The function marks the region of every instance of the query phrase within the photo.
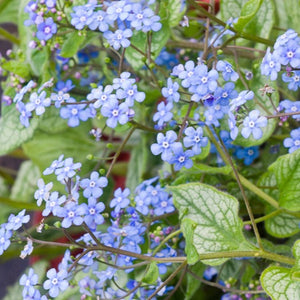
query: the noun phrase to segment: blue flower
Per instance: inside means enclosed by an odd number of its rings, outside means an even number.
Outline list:
[[[24,298],[27,294],[32,294],[36,291],[35,290],[34,286],[38,284],[38,276],[31,267],[28,272],[28,275],[24,274],[21,277],[19,281],[19,284],[23,286],[24,286],[22,294]]]
[[[57,29],[57,25],[56,25],[51,17],[50,17],[46,19],[45,22],[40,23],[37,27],[38,32],[37,30],[36,36],[38,39],[42,41],[42,40],[46,41],[48,40],[56,33]]]
[[[9,247],[11,242],[10,239],[12,236],[12,231],[7,229],[6,226],[6,224],[2,224],[0,228],[0,255],[2,255],[5,250]]]
[[[90,92],[87,96],[87,100],[92,101],[96,100],[93,105],[96,109],[102,106],[106,103],[111,101],[112,100],[116,100],[116,95],[112,94],[113,90],[113,86],[109,85],[105,86],[104,91],[102,86],[101,85],[96,88],[92,89],[91,94]]]
[[[220,60],[219,62],[218,60],[216,67],[217,71],[222,72],[222,75],[225,81],[230,81],[228,80],[234,81],[238,80],[239,76],[237,72],[234,71],[231,64],[226,61],[224,61]]]
[[[166,132],[166,136],[163,135],[163,133],[158,133],[157,138],[157,143],[152,144],[151,147],[151,151],[154,155],[158,155],[161,154],[162,160],[167,161],[172,157],[172,151],[174,146],[178,144],[181,145],[181,143],[177,142],[176,143],[177,138],[177,134],[173,131],[172,130]]]
[[[71,178],[76,174],[76,170],[77,170],[81,167],[81,163],[73,163],[73,158],[66,158],[63,162],[63,164],[59,164],[59,167],[56,167],[55,171],[55,175],[57,175],[57,179],[58,181],[62,181],[65,179]]]
[[[300,87],[300,71],[295,71],[290,75],[289,75],[285,73],[282,76],[282,80],[285,82],[289,83],[288,85],[288,89],[295,91]]]
[[[279,110],[284,110],[285,113],[293,113],[300,112],[300,101],[292,101],[287,99],[282,101],[281,101],[279,105]],[[295,114],[297,115],[293,115],[292,118],[297,119],[299,119],[300,117],[300,113],[299,115]]]
[[[222,87],[224,88],[218,87],[217,88],[214,94],[215,101],[214,102],[214,103],[219,104],[223,106],[228,106],[229,104],[230,99],[233,99],[237,97],[238,95],[237,90],[236,92],[234,83],[230,82],[228,82]]]
[[[283,143],[284,147],[289,148],[289,153],[291,153],[295,151],[300,148],[300,128],[297,129],[293,130],[292,130],[290,134],[291,137],[286,138]]]
[[[87,4],[88,5],[81,6],[77,6],[73,7],[73,9],[75,12],[76,13],[71,13],[71,23],[76,29],[81,30],[86,26],[90,25],[93,22],[94,6]]]
[[[135,79],[129,77],[132,75],[128,72],[123,72],[120,74],[120,78],[114,78],[113,81],[113,89],[115,89],[116,90],[120,88],[125,89],[125,87],[129,85],[133,85],[136,82]]]
[[[277,53],[276,52],[272,53],[274,54],[270,53],[270,48],[268,48],[266,53],[262,61],[261,66],[261,74],[266,76],[270,76],[271,81],[272,80],[276,80],[277,78],[277,74],[281,69],[281,65],[279,61],[279,57]]]
[[[129,29],[121,30],[119,29],[114,32],[108,31],[103,34],[104,38],[107,39],[108,43],[116,50],[119,50],[121,46],[125,48],[129,47],[130,46],[130,42],[128,38],[130,38],[132,35],[133,34],[131,30]]]
[[[62,91],[60,91],[56,94],[57,93],[52,93],[50,97],[51,101],[54,101],[54,104],[56,108],[60,108],[63,103],[70,100],[70,96],[69,94]],[[74,103],[76,100],[72,98]]]
[[[243,159],[245,165],[250,165],[258,156],[259,158],[259,147],[255,146],[246,148],[238,147],[237,147],[234,154],[239,159]]]
[[[103,188],[107,186],[108,182],[107,178],[105,177],[100,177],[99,179],[99,173],[95,171],[93,171],[90,176],[90,179],[86,178],[81,180],[80,185],[84,190],[82,195],[86,198],[91,199],[96,199],[100,197],[103,193]]]
[[[37,205],[39,206],[41,205],[43,200],[47,201],[49,197],[50,193],[51,188],[52,190],[53,184],[52,182],[51,182],[46,185],[45,186],[44,180],[40,178],[37,182],[38,190],[35,191],[34,196],[34,197],[37,201]]]
[[[20,258],[24,259],[24,258],[32,253],[33,249],[33,243],[31,239],[27,238],[27,244],[25,245],[23,250],[21,251]]]
[[[26,210],[24,209],[17,215],[11,214],[8,219],[8,221],[6,225],[6,229],[9,230],[17,230],[22,227],[22,224],[25,224],[29,222],[30,218],[30,216],[29,215],[25,215]]]
[[[110,203],[110,207],[113,208],[116,213],[119,213],[121,209],[122,209],[128,206],[130,202],[130,201],[128,198],[130,194],[130,190],[127,188],[125,188],[123,192],[120,187],[119,189],[116,189],[114,193],[114,197],[111,201]]]
[[[73,84],[71,79],[68,79],[66,82],[62,81],[58,81],[56,85],[55,91],[64,91],[62,92],[66,93],[71,90],[76,86],[74,85]]]
[[[143,215],[148,215],[149,211],[149,206],[151,202],[151,200],[148,196],[148,195],[145,191],[141,191],[138,195],[137,194],[134,200],[136,204],[136,210],[142,214]]]
[[[51,174],[58,168],[62,167],[64,163],[63,160],[64,156],[63,154],[59,156],[58,160],[54,160],[51,164],[50,167],[46,168],[43,172],[43,175],[47,175]]]
[[[234,115],[229,111],[228,114],[228,124],[230,132],[230,136],[232,140],[235,140],[238,134],[238,127],[236,125],[236,120]]]
[[[13,100],[14,104],[16,102],[22,101],[23,98],[26,93],[31,89],[36,86],[36,83],[33,81],[31,80],[27,83],[28,84],[23,87],[22,88],[15,96]]]
[[[32,115],[30,111],[27,109],[25,104],[21,101],[18,101],[16,105],[17,110],[20,112],[20,116],[19,119],[22,125],[26,127],[29,127],[29,117],[30,119]]]
[[[46,99],[46,92],[44,91],[43,90],[39,96],[36,92],[35,92],[30,95],[30,102],[26,104],[26,108],[28,111],[32,111],[35,110],[37,115],[42,115],[45,111],[45,107],[49,107],[51,104],[51,99],[47,97]]]
[[[134,105],[134,100],[138,102],[140,102],[144,101],[145,97],[145,93],[143,92],[139,92],[136,85],[133,85],[129,83],[123,83],[121,88],[116,91],[117,98],[120,99],[125,99],[125,103],[130,107]]]
[[[46,202],[46,204],[45,208],[42,213],[43,216],[47,216],[51,213],[55,216],[57,216],[58,209],[62,206],[60,205],[66,202],[66,196],[64,195],[60,197],[57,191],[51,193],[49,198]]]
[[[142,5],[138,3],[133,5],[132,10],[133,12],[128,19],[129,20],[131,21],[131,26],[135,28],[137,30],[142,30],[143,32],[147,32],[151,30],[156,32],[160,30],[162,26],[162,24],[158,22],[160,21],[160,17],[159,16],[155,16],[153,11],[149,8],[142,9]]]
[[[179,88],[179,84],[176,82],[173,83],[171,78],[168,78],[167,83],[167,87],[163,87],[161,91],[163,96],[167,99],[168,102],[172,102],[173,101],[178,102],[180,98],[180,94],[177,92]]]
[[[214,127],[219,127],[220,125],[220,124],[217,117],[216,118],[214,109],[210,110],[212,109],[208,109],[204,112],[205,120],[205,124],[209,126],[212,125],[216,126]]]
[[[93,14],[91,17],[91,21],[89,21],[88,27],[92,30],[94,30],[98,28],[99,30],[100,31],[104,33],[104,32],[108,31],[109,27],[112,23],[112,22],[108,17],[107,13],[101,10],[98,11],[93,13]]]
[[[108,16],[112,21],[114,21],[119,18],[122,22],[123,21],[128,18],[129,14],[130,13],[132,9],[132,5],[127,3],[127,1],[114,1],[110,3],[108,2],[105,3],[108,5],[106,12]]]
[[[172,156],[168,162],[171,164],[174,164],[174,170],[177,171],[184,167],[188,169],[192,167],[193,163],[190,157],[194,156],[194,152],[192,150],[188,150],[184,151],[182,146],[179,142],[179,144],[174,145],[173,150],[174,155]]]
[[[298,39],[298,42],[295,40],[289,40],[284,46],[280,46],[279,48],[275,50],[279,57],[279,61],[282,65],[286,65],[290,64],[293,68],[299,68],[300,66],[300,46],[299,48],[300,43]]]
[[[86,104],[80,104],[80,102],[77,103],[79,104],[70,104],[66,105],[60,109],[60,114],[61,118],[66,119],[68,119],[68,125],[71,127],[75,127],[79,126],[81,120],[82,121],[87,121],[91,116],[92,118],[92,113],[90,108],[86,107]],[[71,98],[66,102],[69,103],[75,103],[73,98]]]
[[[190,60],[185,63],[184,68],[183,65],[179,65],[175,67],[174,66],[173,73],[170,75],[178,76],[182,81],[181,85],[186,88],[189,88],[191,85],[191,78],[193,77],[195,70],[195,66],[194,62]]]
[[[214,276],[218,274],[218,270],[216,268],[212,267],[207,267],[209,268],[206,268],[203,274],[204,279],[211,281],[212,280]]]
[[[46,276],[47,274],[48,279],[44,282],[43,287],[45,290],[49,290],[49,295],[54,298],[58,296],[60,292],[61,292],[67,289],[69,285],[67,280],[64,279],[66,279],[68,274],[66,270],[61,270],[58,272],[53,268],[49,269],[47,272]]]
[[[201,153],[201,148],[206,146],[208,143],[208,139],[207,137],[203,137],[203,131],[201,127],[199,125],[196,130],[192,127],[189,127],[185,129],[184,133],[186,136],[185,138],[184,136],[183,143],[186,148],[192,147],[192,150],[196,155]]]
[[[73,224],[78,226],[82,224],[84,220],[83,219],[82,215],[85,215],[86,210],[86,206],[82,205],[78,205],[77,203],[73,202],[69,202],[63,207],[58,207],[57,209],[57,213],[56,215],[61,218],[63,218],[61,225],[64,228],[68,228]]]
[[[257,140],[261,138],[263,134],[261,128],[267,126],[267,118],[264,116],[260,116],[260,112],[258,110],[254,110],[249,113],[249,116],[246,117],[243,122],[243,127],[241,131],[242,137],[247,138],[252,134],[255,140],[256,139]]]
[[[122,126],[123,125],[127,123],[129,119],[128,112],[128,105],[125,103],[118,104],[120,103],[117,100],[113,99],[103,105],[101,109],[101,113],[103,116],[108,118],[106,121],[107,126],[111,128],[115,128],[119,122]]]
[[[164,102],[160,102],[157,107],[157,111],[153,116],[153,121],[156,122],[157,122],[158,126],[161,127],[167,122],[171,120],[173,116],[173,114],[171,111],[173,107],[173,104],[170,102],[166,104]]]
[[[278,37],[274,45],[274,49],[278,49],[280,46],[284,46],[291,40],[293,40],[299,42],[299,40],[298,33],[296,32],[292,29],[288,29],[285,33],[279,36]]]
[[[230,110],[232,111],[244,104],[249,100],[252,100],[254,97],[254,93],[251,91],[245,90],[241,92],[240,92],[237,98],[232,99],[230,102]]]
[[[175,211],[175,206],[174,208],[172,197],[170,197],[168,193],[163,193],[161,196],[160,201],[155,205],[154,212],[155,215],[161,215]]]
[[[94,198],[89,198],[87,206],[84,202],[82,206],[85,210],[84,221],[91,230],[95,230],[97,226],[104,223],[104,219],[102,215],[101,214],[104,210],[105,209],[105,205],[101,202],[96,202],[98,201]]]

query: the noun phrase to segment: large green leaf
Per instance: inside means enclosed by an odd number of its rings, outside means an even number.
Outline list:
[[[269,168],[275,175],[279,191],[279,202],[280,206],[289,210],[294,211],[300,211],[300,150],[294,151],[296,152],[279,157]]]
[[[9,60],[1,65],[2,68],[10,72],[20,76],[20,77],[25,78],[25,79],[29,77],[29,69],[28,65],[21,61],[13,60]]]
[[[246,0],[221,0],[220,10],[223,21],[225,22],[231,18],[235,18],[239,16],[240,16],[241,10],[242,10],[242,6],[248,1]]]
[[[260,279],[262,284],[262,287],[273,300],[299,300],[300,290],[300,279],[299,275],[300,269],[300,240],[297,240],[293,247],[293,253],[296,259],[296,263],[294,267],[290,269],[284,267],[274,266],[268,267],[262,274]]]
[[[243,225],[238,215],[239,204],[237,199],[230,195],[219,191],[213,187],[199,183],[190,183],[177,186],[173,186],[168,188],[173,194],[174,204],[179,211],[181,222],[187,219],[192,220],[194,229],[193,244],[199,254],[204,254],[221,252],[226,251],[245,251],[254,249],[253,245],[246,241],[242,232]],[[226,261],[226,258],[205,260],[204,262],[211,265],[217,265]],[[187,233],[184,226],[182,229],[185,236],[190,234],[191,227],[189,225]],[[190,259],[194,260],[191,256]]]
[[[299,31],[300,23],[300,0],[275,0],[277,13],[277,26],[281,28],[286,28],[286,29],[290,28]]]
[[[6,111],[0,120],[0,156],[8,153],[19,147],[23,143],[29,140],[33,136],[34,132],[38,125],[38,119],[32,119],[28,128],[24,127],[20,122],[19,118],[20,114],[16,109],[15,105],[11,105]]]
[[[57,159],[62,153],[67,157],[73,157],[75,161],[85,162],[88,154],[96,154],[97,150],[101,149],[100,145],[93,141],[88,136],[88,132],[89,124],[82,124],[82,126],[74,128],[69,128],[62,133],[49,134],[49,133],[38,130],[33,139],[27,143],[23,145],[24,152],[42,170],[48,167],[54,159]]]
[[[275,21],[275,6],[273,0],[264,0],[261,5],[259,9],[255,15],[252,19],[247,25],[244,29],[244,31],[250,34],[251,34],[265,38],[269,38],[273,25],[274,27]]]
[[[238,20],[234,25],[234,27],[237,31],[241,33],[246,25],[253,19],[255,15],[258,11],[263,1],[264,0],[249,0],[242,7],[240,16]]]
[[[20,168],[16,179],[12,188],[10,197],[12,200],[16,200],[21,202],[30,202],[33,198],[34,191],[37,189],[36,184],[37,181],[40,177],[40,172],[38,167],[31,162],[33,161],[27,161],[23,162]]]
[[[60,55],[67,58],[69,57],[73,57],[77,52],[80,48],[81,45],[85,39],[85,36],[83,35],[79,35],[79,33],[77,30],[72,33],[69,34],[67,38],[63,43]]]
[[[185,13],[185,7],[181,0],[163,0],[160,5],[160,10],[159,14],[161,18],[161,21],[165,23],[167,22],[170,27],[174,27],[177,26],[183,17]]]
[[[170,34],[170,30],[167,25],[163,25],[161,29],[157,32],[152,32],[151,45],[151,57],[153,61],[159,54],[162,49],[166,44],[169,38]],[[132,47],[126,48],[125,56],[128,61],[133,68],[137,70],[144,66],[144,62],[145,56],[140,53]],[[131,44],[136,47],[144,53],[146,53],[147,35],[143,32],[139,31],[135,31],[131,39]]]
[[[0,1],[0,23],[13,23],[17,22],[19,0],[4,0]]]
[[[278,215],[274,216],[271,218],[266,220],[264,223],[266,231],[271,235],[280,238],[284,238],[292,236],[300,231],[299,227],[300,219],[284,212],[282,212]],[[270,195],[275,199],[278,199],[279,193],[277,186],[276,178],[273,172],[269,170],[261,176],[258,182],[258,186],[267,187],[269,188],[263,188],[263,191]],[[268,214],[273,212],[274,208],[269,205],[267,205],[265,209],[265,213]]]

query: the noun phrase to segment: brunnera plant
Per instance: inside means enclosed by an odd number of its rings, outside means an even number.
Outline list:
[[[4,208],[1,212],[0,243],[1,258],[38,256],[41,260],[29,267],[7,297],[29,299],[239,299],[299,300],[300,291],[300,245],[299,236],[300,206],[300,129],[298,125],[300,114],[299,90],[300,84],[300,47],[299,24],[300,6],[291,1],[253,0],[229,0],[217,1],[151,0],[147,1],[53,0],[0,1],[0,15],[4,22],[15,22],[18,27],[18,37],[1,28],[0,35],[13,43],[13,47],[1,61],[3,97],[0,124],[0,155],[22,156],[24,160],[15,180],[8,170],[1,168],[0,187]],[[52,260],[58,256],[61,261],[55,266]],[[33,221],[39,215],[40,222]]]

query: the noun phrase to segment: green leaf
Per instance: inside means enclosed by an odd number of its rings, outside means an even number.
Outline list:
[[[38,125],[38,119],[32,119],[28,128],[24,127],[20,122],[19,118],[20,114],[16,109],[15,105],[11,105],[7,110],[0,120],[0,156],[8,153],[19,147],[23,143],[29,140],[33,136],[34,132]]]
[[[183,171],[184,174],[184,172],[192,174],[222,174],[227,175],[231,173],[232,171],[231,167],[230,166],[216,167],[212,167],[208,165],[197,163],[197,164],[193,166],[193,167],[186,171]]]
[[[1,1],[0,2],[0,23],[15,23],[17,22],[18,10],[19,0],[3,0]]]
[[[68,35],[67,39],[63,43],[60,55],[67,58],[72,57],[77,53],[80,48],[81,44],[84,42],[85,38],[85,36],[83,35],[79,35],[79,32],[76,30]]]
[[[102,148],[96,142],[89,139],[87,133],[90,126],[89,124],[83,124],[79,127],[73,128],[69,128],[62,133],[49,134],[49,133],[38,130],[33,139],[27,143],[23,145],[23,149],[26,155],[42,170],[48,167],[54,159],[57,159],[62,153],[67,157],[73,157],[75,162],[81,161],[84,169],[84,163],[88,154],[97,154],[95,153]]]
[[[174,27],[177,26],[183,17],[185,13],[186,7],[183,7],[182,1],[180,0],[165,0],[161,2],[159,15],[161,16],[161,20],[165,23],[167,22],[170,27]]]
[[[274,300],[299,300],[300,282],[291,279],[291,270],[283,267],[272,266],[263,271],[260,279],[262,284],[263,288],[270,297]]]
[[[159,54],[162,49],[166,44],[169,38],[170,34],[170,30],[167,25],[163,25],[161,29],[157,32],[152,32],[151,45],[151,57],[153,61]],[[131,47],[126,48],[125,56],[128,61],[132,67],[136,70],[140,69],[144,66],[144,62],[145,56],[140,53],[136,50]],[[131,39],[131,44],[133,45],[143,52],[146,53],[147,38],[147,34],[143,32],[139,31],[135,31]]]
[[[28,78],[30,74],[29,71],[29,66],[22,61],[10,60],[1,65],[2,68],[23,78]]]
[[[201,282],[189,273],[187,273],[187,285],[186,289],[185,296],[184,300],[190,300],[195,294],[199,288],[201,284]],[[198,262],[192,266],[189,267],[189,270],[202,279],[203,273],[205,271],[206,267],[201,261]]]
[[[283,212],[278,215],[266,220],[264,223],[266,231],[271,235],[280,238],[284,238],[289,237],[299,232],[300,230],[299,228],[300,218],[298,218],[289,214]],[[277,185],[275,174],[269,170],[261,176],[258,182],[258,186],[268,187],[270,188],[263,188],[262,190],[271,196],[275,199],[278,199],[279,195],[279,191]],[[265,215],[275,211],[274,208],[269,205],[267,205],[265,209]]]
[[[295,30],[298,31],[300,26],[300,0],[275,0],[277,13],[277,26],[282,28],[286,28],[286,29],[290,28]]]
[[[174,204],[179,211],[181,222],[187,218],[193,221],[196,226],[194,230],[193,244],[197,250],[198,254],[204,254],[221,252],[226,251],[246,251],[254,248],[244,237],[242,233],[243,224],[238,215],[239,204],[237,199],[230,195],[219,191],[213,187],[199,183],[190,183],[177,186],[167,187],[173,194]],[[226,261],[226,258],[214,259],[202,261],[211,265],[217,265]],[[183,232],[186,236],[185,228],[183,227]]]
[[[269,38],[273,27],[275,23],[275,6],[273,0],[264,0],[261,5],[259,9],[252,20],[250,21],[244,29],[244,32],[265,38]],[[265,46],[261,44],[257,44],[260,45]]]
[[[258,11],[263,1],[264,0],[250,0],[244,4],[241,10],[241,13],[237,23],[234,24],[234,28],[239,32],[241,33],[246,25],[250,22]]]
[[[299,278],[300,266],[300,240],[297,240],[293,247],[293,254],[296,259],[296,263],[293,268],[290,269],[282,267],[274,266],[269,267],[265,270],[263,272],[260,279],[263,288],[267,293],[274,300],[299,300],[300,290],[300,282]]]
[[[10,197],[12,200],[16,200],[20,202],[30,202],[33,198],[34,191],[37,189],[36,185],[37,181],[40,177],[40,172],[38,167],[31,162],[33,161],[27,161],[23,162],[20,168],[16,179],[12,188]]]
[[[199,256],[197,250],[194,245],[193,243],[194,239],[194,231],[197,226],[195,222],[190,219],[186,218],[184,218],[181,223],[181,227],[184,234],[185,240],[186,241],[185,246],[185,252],[187,256],[187,260],[189,265],[193,265],[195,263],[199,260]]]
[[[156,282],[159,276],[159,270],[156,262],[151,262],[147,271],[147,272],[142,281],[145,283],[150,284],[152,284]]]
[[[126,185],[129,189],[133,191],[137,186],[137,185],[141,183],[146,172],[148,168],[148,162],[152,155],[150,155],[150,147],[148,144],[147,139],[145,135],[143,135],[138,141],[136,145],[134,145],[133,149],[130,154],[130,160],[128,166],[128,170],[126,178]]]
[[[290,154],[284,155],[278,158],[269,168],[270,171],[274,172],[276,179],[279,191],[279,201],[280,207],[282,207],[292,211],[300,211],[300,187],[299,183],[300,177],[300,149]]]
[[[248,0],[221,0],[220,11],[222,19],[225,22],[229,20],[231,18],[235,18],[239,16],[240,16],[242,7],[247,1]]]

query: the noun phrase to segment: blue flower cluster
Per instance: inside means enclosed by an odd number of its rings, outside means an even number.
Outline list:
[[[103,33],[103,37],[106,39],[110,46],[119,51],[120,47],[127,48],[130,44],[130,39],[133,35],[132,28],[138,31],[146,32],[151,31],[155,32],[160,30],[162,26],[160,22],[160,17],[155,14],[152,9],[142,3],[133,3],[132,1],[107,1],[102,5],[97,4],[94,0],[85,5],[77,6],[73,7],[73,13],[71,13],[71,23],[76,29],[81,30],[87,28],[94,31],[98,30]]]
[[[108,184],[107,178],[94,171],[86,178],[80,178],[77,173],[81,166],[81,163],[74,163],[72,158],[65,158],[62,154],[58,159],[53,161],[49,167],[44,170],[43,175],[55,174],[57,181],[64,185],[67,193],[62,195],[56,191],[52,191],[53,182],[45,183],[42,178],[37,181],[38,188],[33,195],[39,206],[43,205],[42,215],[46,217],[50,215],[57,218],[62,228],[67,229],[71,226],[85,225],[89,230],[74,242],[86,249],[100,245],[122,250],[125,254],[118,254],[111,252],[105,252],[94,249],[72,256],[68,248],[63,258],[57,269],[53,268],[48,270],[44,282],[40,283],[38,276],[33,269],[29,269],[28,273],[22,275],[19,282],[23,287],[23,299],[35,299],[46,300],[48,296],[55,298],[69,287],[69,282],[77,268],[82,269],[88,275],[78,281],[81,296],[122,297],[126,293],[109,285],[111,280],[119,280],[117,271],[120,266],[127,273],[134,271],[135,254],[142,254],[142,248],[148,235],[147,231],[151,228],[149,240],[151,249],[160,248],[155,253],[155,257],[172,257],[177,256],[177,251],[173,249],[172,242],[163,246],[159,243],[175,229],[171,226],[163,227],[163,223],[158,218],[176,211],[171,196],[158,182],[158,177],[152,178],[141,183],[136,189],[132,198],[128,188],[115,190],[114,195],[110,203],[111,211],[111,219],[104,218],[105,204],[99,200],[103,195],[103,190]],[[7,223],[1,225],[0,232],[0,256],[10,245],[14,231],[19,230],[22,225],[29,222],[30,217],[23,210],[17,215],[10,214]],[[139,299],[145,299],[156,290],[156,285],[148,287],[144,286],[138,287],[133,294],[138,295]],[[31,253],[33,249],[33,243],[37,242],[27,237],[27,243],[21,254],[22,259]],[[170,263],[160,263],[158,266],[159,274],[165,274]],[[37,286],[42,286],[47,293],[43,296]],[[105,231],[99,231],[99,225],[105,223]],[[158,217],[157,221],[149,223],[150,217]],[[139,283],[135,281],[128,285],[128,289]],[[110,264],[104,268],[99,266],[102,262]],[[171,289],[165,288],[161,295]],[[158,285],[162,280],[158,278]],[[78,262],[72,267],[74,261]]]
[[[29,1],[25,8],[24,7],[25,12],[29,14],[29,19],[25,20],[24,25],[29,26],[33,25],[36,27],[35,31],[35,36],[39,41],[43,47],[49,39],[50,40],[53,36],[53,35],[57,33],[57,25],[54,20],[58,21],[62,21],[62,15],[57,6],[56,0],[46,0],[48,1],[40,0]],[[36,45],[35,41],[31,41],[29,46],[35,49]]]
[[[286,66],[286,73],[283,73],[282,80],[289,83],[288,88],[294,91],[298,89],[299,85],[299,73],[300,61],[300,38],[298,35],[298,33],[291,29],[289,29],[283,34],[278,37],[274,45],[274,50],[272,54],[269,47],[263,59],[261,66],[261,74],[269,76],[271,80],[277,80],[278,74],[281,70],[282,66]],[[296,70],[291,72],[294,68]]]

